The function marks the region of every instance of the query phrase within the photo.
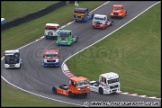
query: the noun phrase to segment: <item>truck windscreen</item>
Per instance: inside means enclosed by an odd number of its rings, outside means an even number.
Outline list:
[[[76,86],[81,86],[89,84],[89,81],[87,80],[84,80],[76,82]]]
[[[110,84],[114,83],[119,82],[119,78],[114,79],[108,80],[108,84]]]
[[[74,11],[75,14],[85,14],[85,11]]]
[[[16,54],[5,54],[5,58],[8,59],[15,59],[19,58],[20,54],[18,53],[14,53]]]

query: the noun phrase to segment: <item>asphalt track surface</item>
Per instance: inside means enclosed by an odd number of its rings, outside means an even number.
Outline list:
[[[57,100],[63,102],[78,105],[84,105],[84,102],[88,102],[90,103],[94,101],[111,102],[147,102],[145,103],[152,102],[157,102],[161,107],[161,100],[158,100],[140,97],[124,95],[123,94],[101,95],[97,93],[91,92],[90,96],[88,96],[85,98],[71,98],[61,95],[52,93],[52,88],[54,85],[65,84],[63,83],[68,84],[68,80],[69,78],[62,72],[61,67],[57,68],[46,68],[42,66],[43,50],[46,49],[59,49],[60,53],[61,65],[65,59],[84,48],[90,45],[96,41],[102,38],[108,34],[121,26],[133,18],[146,9],[158,1],[112,1],[94,11],[93,13],[102,14],[109,14],[111,11],[112,4],[118,3],[122,3],[127,11],[128,15],[124,18],[122,19],[113,19],[114,23],[114,25],[103,30],[96,29],[92,29],[91,24],[92,24],[92,20],[91,20],[86,23],[73,23],[65,27],[64,29],[69,29],[73,31],[74,35],[78,36],[79,37],[79,41],[71,46],[67,47],[68,46],[56,46],[55,40],[47,40],[44,38],[39,41],[32,44],[21,49],[21,56],[23,60],[23,64],[21,69],[5,69],[3,65],[3,63],[1,63],[1,76],[7,80],[9,82],[25,90]]]

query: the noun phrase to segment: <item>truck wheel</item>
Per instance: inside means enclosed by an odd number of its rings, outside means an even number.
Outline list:
[[[52,90],[52,92],[56,94],[57,92],[55,87],[53,87]]]
[[[78,42],[78,37],[76,37],[76,42]]]
[[[92,16],[92,20],[94,16],[94,15],[93,13]]]
[[[68,95],[70,98],[74,97],[74,94],[70,91],[68,94]]]
[[[127,16],[127,11],[125,11],[125,16]]]
[[[103,94],[103,90],[100,86],[99,91],[100,92],[98,93]]]
[[[112,21],[110,25],[111,26],[112,26],[114,22]]]
[[[86,94],[85,92],[84,97],[87,97],[87,93]]]

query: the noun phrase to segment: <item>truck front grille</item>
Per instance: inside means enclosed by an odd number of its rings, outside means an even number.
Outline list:
[[[118,13],[116,12],[114,12],[114,16],[118,16]]]
[[[118,87],[118,85],[113,85],[115,86],[110,86],[110,89],[113,89]]]
[[[47,62],[55,62],[57,60],[47,60]]]

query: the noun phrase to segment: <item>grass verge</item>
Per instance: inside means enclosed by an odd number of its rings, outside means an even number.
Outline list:
[[[50,6],[50,5],[55,3],[59,1],[2,1],[1,4],[2,2],[1,7],[2,5],[1,9],[2,11],[1,16],[6,19],[7,22],[15,19],[26,15],[37,11],[45,7]]]
[[[150,9],[146,12],[124,27],[105,39],[73,57],[66,62],[69,68],[75,75],[80,76],[80,75],[88,77],[91,80],[97,80],[100,74],[112,71],[118,73],[120,76],[121,86],[121,90],[126,92],[142,94],[150,96],[154,96],[161,97],[161,86],[160,59],[160,47],[161,29],[160,22],[161,4],[158,4]]]
[[[1,32],[1,55],[3,54],[5,50],[10,49],[15,49],[28,43],[40,37],[44,34],[44,29],[45,23],[49,22],[53,22],[58,23],[61,25],[63,25],[72,20],[73,13],[72,12],[75,6],[72,4],[70,4],[66,6],[58,9],[44,16],[31,21],[15,27]],[[15,106],[48,106],[72,106],[61,103],[60,103],[53,101],[51,101],[44,99],[31,95],[12,87],[5,83],[6,82],[1,81],[1,92],[2,96],[1,97],[1,101],[2,107]],[[82,2],[84,1],[80,2],[77,3],[79,3],[79,7],[86,7],[90,9],[88,10],[92,10],[100,5],[106,1],[90,1]]]

